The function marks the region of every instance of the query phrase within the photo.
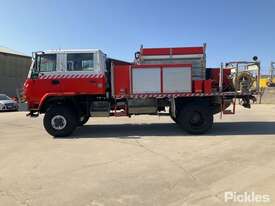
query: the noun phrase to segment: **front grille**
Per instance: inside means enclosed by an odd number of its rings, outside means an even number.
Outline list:
[[[14,107],[17,106],[13,103],[6,103],[5,106],[8,107]]]
[[[6,103],[5,105],[5,109],[8,110],[12,110],[17,109],[17,105],[14,103]]]

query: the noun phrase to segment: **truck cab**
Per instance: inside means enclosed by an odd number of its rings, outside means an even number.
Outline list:
[[[38,110],[41,105],[43,100],[48,96],[75,95],[87,94],[92,95],[105,95],[106,91],[106,79],[105,75],[106,69],[106,55],[101,51],[97,49],[83,49],[81,50],[51,50],[33,53],[33,60],[27,80],[24,85],[24,90],[30,111]]]

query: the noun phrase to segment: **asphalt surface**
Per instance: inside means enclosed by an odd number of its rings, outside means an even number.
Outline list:
[[[250,192],[261,195],[268,195],[270,199],[269,203],[258,203],[253,205],[275,205],[275,105],[254,105],[251,110],[239,108],[236,115],[225,115],[221,121],[216,115],[216,123],[212,131],[205,135],[199,136],[190,136],[177,127],[168,117],[144,116],[90,119],[87,126],[78,129],[72,137],[64,139],[54,139],[45,132],[42,125],[42,117],[32,119],[27,117],[22,112],[12,113],[0,113],[0,205],[7,206],[33,206],[61,206],[146,205],[150,206],[157,205],[170,206],[187,205],[203,206],[230,205],[251,205],[247,203],[225,202],[224,193],[230,191],[239,193]]]

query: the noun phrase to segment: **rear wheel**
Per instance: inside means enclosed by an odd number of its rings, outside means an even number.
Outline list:
[[[213,127],[213,115],[210,108],[207,105],[203,104],[187,104],[187,105],[183,107],[177,120],[180,126],[187,132],[191,134],[202,134],[206,132]]]
[[[49,108],[46,112],[43,120],[44,126],[47,132],[51,135],[55,137],[64,137],[68,136],[73,133],[77,125],[76,116],[72,110],[66,107],[59,106],[56,106]]]

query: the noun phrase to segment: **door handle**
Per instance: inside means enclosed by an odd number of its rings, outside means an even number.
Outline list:
[[[50,82],[54,85],[56,85],[60,84],[60,81],[56,79],[55,79]]]

